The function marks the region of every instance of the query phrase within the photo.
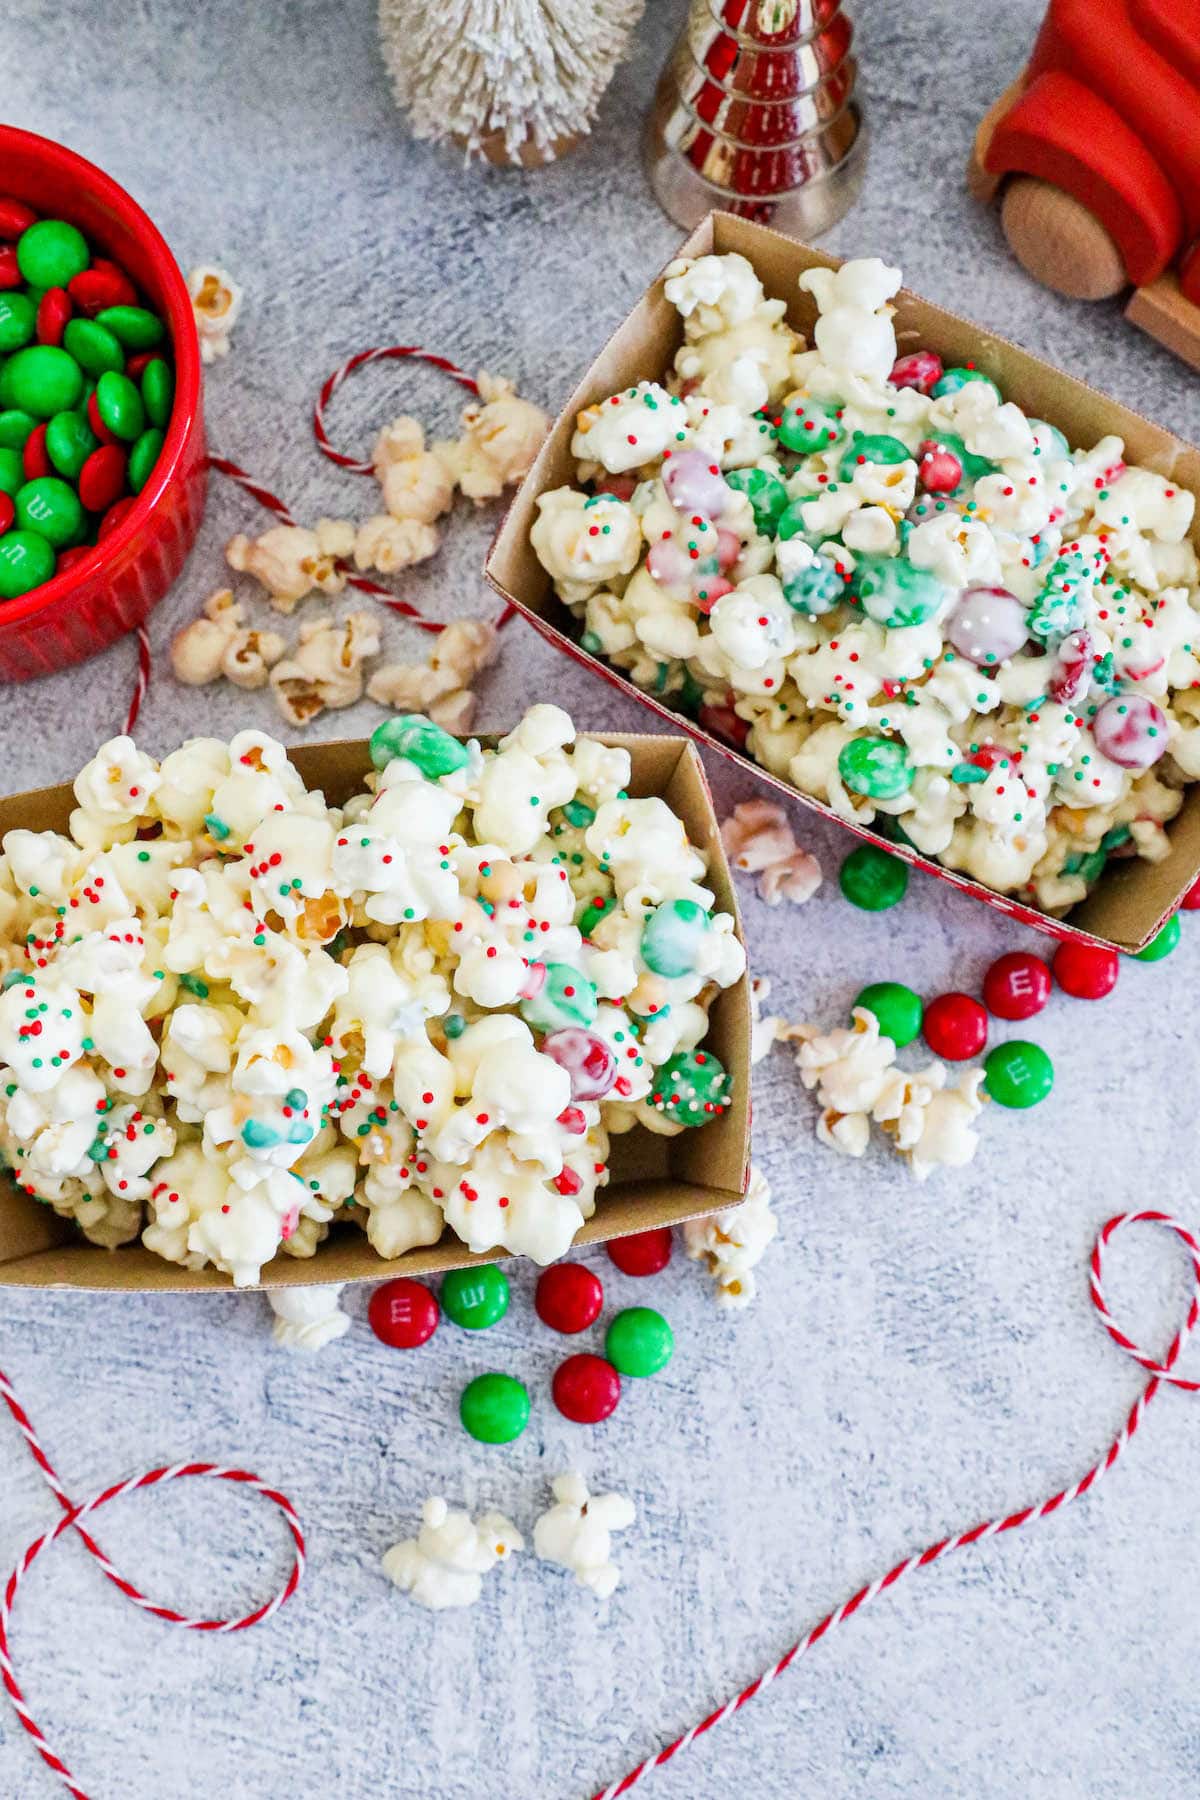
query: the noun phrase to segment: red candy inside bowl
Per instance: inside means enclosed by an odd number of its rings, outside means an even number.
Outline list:
[[[195,540],[203,514],[206,482],[206,450],[203,421],[200,354],[190,298],[182,275],[161,234],[134,200],[99,168],[49,139],[0,125],[0,194],[25,203],[40,216],[67,220],[83,233],[94,255],[116,262],[137,287],[140,300],[165,320],[174,365],[175,393],[164,441],[148,479],[99,542],[72,556],[69,566],[18,598],[0,601],[0,680],[18,681],[53,672],[102,651],[142,621],[175,581]]]

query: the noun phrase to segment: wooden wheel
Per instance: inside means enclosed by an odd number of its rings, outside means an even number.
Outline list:
[[[1130,284],[1120,251],[1102,222],[1067,192],[1039,179],[1019,175],[1010,181],[1004,192],[1001,208],[1002,225],[1010,247],[1020,264],[1040,283],[1068,297],[1089,300],[1109,299]]]

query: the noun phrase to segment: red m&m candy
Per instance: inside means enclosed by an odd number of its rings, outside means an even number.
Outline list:
[[[1200,877],[1186,892],[1181,902],[1182,910],[1200,910]]]
[[[51,475],[53,471],[46,450],[47,422],[43,421],[35,427],[26,440],[22,453],[24,474],[27,481]]]
[[[424,1344],[432,1335],[439,1321],[439,1305],[433,1293],[421,1283],[411,1279],[402,1278],[384,1282],[372,1295],[368,1310],[368,1320],[373,1333],[384,1343],[396,1348],[413,1348]]]
[[[922,1029],[926,1043],[936,1056],[948,1061],[966,1060],[980,1053],[987,1041],[987,1013],[979,1002],[963,992],[950,992],[933,1000],[925,1007]]]
[[[1119,956],[1116,950],[1067,939],[1061,943],[1054,957],[1053,970],[1055,978],[1062,990],[1073,997],[1091,1000],[1103,998],[1113,990],[1119,973]]]
[[[13,523],[15,515],[15,507],[13,499],[7,492],[0,490],[0,535],[8,531]]]
[[[1051,971],[1041,958],[1026,952],[1013,952],[1002,956],[989,967],[983,981],[983,996],[986,1007],[994,1016],[1008,1020],[1022,1020],[1034,1016],[1047,1004],[1051,988]]]
[[[25,231],[37,221],[38,214],[25,203],[11,196],[0,195],[0,239],[15,240]]]
[[[609,1417],[618,1403],[621,1390],[620,1375],[610,1362],[594,1354],[580,1353],[566,1359],[555,1372],[552,1383],[552,1394],[555,1406],[566,1418],[579,1423],[596,1424]]]
[[[87,509],[94,512],[105,512],[123,492],[126,466],[125,452],[114,444],[103,444],[87,457],[80,470],[78,488],[80,500]]]
[[[36,319],[36,334],[38,343],[56,346],[60,344],[67,324],[73,316],[73,307],[67,291],[60,287],[49,289],[43,294],[38,304]]]
[[[591,1325],[599,1315],[603,1302],[603,1287],[597,1276],[582,1264],[567,1262],[546,1268],[538,1279],[535,1294],[535,1308],[542,1321],[554,1330],[567,1335],[577,1334]]]
[[[0,244],[0,291],[14,289],[22,284],[15,244]]]
[[[631,1276],[648,1276],[659,1272],[669,1264],[672,1252],[673,1239],[670,1227],[662,1227],[610,1240],[606,1245],[607,1254],[619,1270]]]
[[[927,394],[943,373],[942,359],[930,350],[920,350],[899,357],[893,365],[889,378],[891,385],[900,388],[915,388]]]

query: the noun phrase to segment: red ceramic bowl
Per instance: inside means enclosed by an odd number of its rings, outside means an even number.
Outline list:
[[[203,514],[206,485],[206,459],[199,347],[190,298],[182,275],[161,234],[134,200],[100,169],[59,144],[19,129],[0,126],[0,191],[20,199],[45,216],[61,217],[80,227],[94,249],[119,263],[166,322],[172,344],[176,380],[174,404],[163,447],[151,476],[121,523],[68,570],[22,597],[0,603],[0,680],[19,681],[58,670],[102,651],[142,621],[175,581],[195,540]]]

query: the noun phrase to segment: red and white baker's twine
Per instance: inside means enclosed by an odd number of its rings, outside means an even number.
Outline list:
[[[313,410],[313,433],[320,451],[332,462],[352,474],[373,475],[373,464],[352,458],[336,449],[329,440],[325,423],[325,409],[350,374],[379,361],[418,360],[437,368],[477,397],[479,392],[477,381],[451,360],[417,346],[373,347],[353,355],[335,370],[323,384]],[[279,497],[230,459],[213,453],[208,456],[208,467],[228,477],[287,526],[298,523],[288,507]],[[390,589],[360,574],[350,574],[346,584],[360,592],[369,594],[426,632],[438,634],[447,622],[430,619],[416,606],[394,594]],[[144,625],[136,627],[138,646],[138,673],[124,728],[125,735],[132,734],[151,678],[152,666],[150,643]],[[515,608],[506,604],[496,624],[501,629],[515,614]]]
[[[1165,1382],[1189,1392],[1200,1390],[1200,1383],[1172,1372],[1200,1317],[1200,1241],[1185,1225],[1160,1211],[1144,1210],[1110,1218],[1098,1236],[1090,1262],[1090,1297],[1110,1338],[1145,1369],[1151,1377],[1106,1453],[1076,1482],[1039,1503],[1000,1518],[985,1521],[953,1537],[938,1541],[897,1564],[887,1573],[862,1588],[816,1624],[777,1661],[740,1692],[654,1755],[645,1759],[622,1778],[594,1795],[592,1800],[617,1800],[716,1726],[738,1712],[826,1636],[911,1573],[930,1566],[951,1553],[1038,1522],[1090,1492],[1119,1460],[1141,1425],[1144,1414]],[[1117,1326],[1108,1309],[1102,1286],[1102,1257],[1109,1243],[1122,1229],[1148,1221],[1168,1228],[1187,1249],[1192,1265],[1193,1288],[1186,1316],[1161,1362],[1146,1353]]]
[[[49,1768],[58,1776],[75,1800],[88,1800],[88,1796],[44,1736],[32,1714],[16,1676],[9,1645],[9,1629],[14,1603],[21,1583],[41,1552],[72,1528],[108,1579],[135,1605],[158,1618],[188,1630],[221,1634],[243,1631],[270,1618],[296,1591],[305,1568],[306,1552],[302,1523],[287,1497],[245,1470],[194,1462],[155,1468],[108,1487],[79,1505],[70,1500],[7,1376],[0,1370],[0,1395],[22,1434],[37,1465],[64,1513],[55,1526],[29,1545],[9,1575],[0,1602],[0,1678],[21,1723]],[[295,1552],[293,1566],[284,1584],[271,1599],[241,1619],[195,1619],[152,1601],[121,1575],[82,1522],[113,1501],[131,1493],[189,1477],[233,1483],[262,1495],[278,1508],[291,1535]]]

